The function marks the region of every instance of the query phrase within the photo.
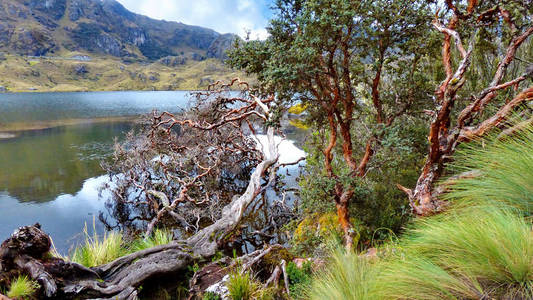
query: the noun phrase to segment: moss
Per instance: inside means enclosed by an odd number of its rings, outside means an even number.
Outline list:
[[[332,242],[342,240],[343,232],[338,220],[338,216],[333,212],[329,212],[321,214],[317,213],[309,215],[299,223],[293,233],[293,236],[291,242],[294,251],[299,255],[305,256],[318,254]],[[354,239],[354,246],[358,243],[360,235],[358,228],[358,224],[354,218],[350,219],[356,230],[356,235]]]

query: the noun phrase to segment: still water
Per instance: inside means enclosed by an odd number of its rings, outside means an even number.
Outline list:
[[[93,217],[97,216],[100,211],[104,211],[105,194],[100,197],[98,189],[106,179],[99,162],[111,153],[115,138],[121,139],[133,126],[132,120],[137,116],[148,113],[154,110],[175,112],[187,106],[190,97],[187,92],[177,92],[106,92],[84,93],[38,93],[0,94],[0,241],[4,240],[18,227],[39,222],[54,239],[55,245],[60,252],[67,253],[70,247],[82,238],[80,234],[86,222],[92,228]],[[97,226],[101,233],[103,228]]]
[[[101,194],[99,188],[107,179],[99,163],[111,154],[115,138],[119,140],[134,126],[134,121],[140,115],[149,113],[153,110],[175,112],[187,107],[191,97],[188,92],[117,92],[0,94],[0,242],[7,238],[17,227],[39,222],[44,230],[51,235],[58,251],[66,255],[73,246],[84,239],[81,233],[86,222],[90,230],[100,211],[105,212],[104,202],[107,197],[105,193]],[[282,162],[293,162],[306,154],[292,141],[301,141],[301,133],[294,126],[284,130],[289,140],[279,145]],[[297,166],[283,169],[286,184],[296,185]],[[97,220],[96,228],[101,234],[104,230]]]

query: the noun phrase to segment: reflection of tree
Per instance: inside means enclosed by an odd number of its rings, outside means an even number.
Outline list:
[[[111,152],[113,139],[132,127],[127,123],[110,123],[108,124],[96,124],[60,127],[43,130],[23,132],[16,138],[0,142],[0,164],[3,170],[0,174],[0,190],[4,190],[14,197],[23,202],[44,202],[51,201],[61,194],[74,194],[78,192],[86,179],[105,173],[100,166],[101,157]],[[83,149],[84,145],[97,142],[100,149]],[[94,156],[94,150],[98,150],[98,155]]]

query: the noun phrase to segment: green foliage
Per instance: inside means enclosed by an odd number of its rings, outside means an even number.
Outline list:
[[[465,172],[475,172],[478,176],[469,177],[457,181],[451,186],[446,198],[464,205],[501,205],[514,207],[528,215],[532,214],[533,200],[533,146],[533,127],[529,126],[510,138],[500,138],[495,134],[491,137],[475,143],[468,144],[458,152],[458,160],[453,164],[458,173]]]
[[[297,299],[306,299],[306,294],[309,289],[311,285],[312,279],[312,267],[311,262],[308,261],[303,264],[300,269],[295,263],[291,261],[287,265],[287,273],[289,280],[289,287],[290,293],[292,298]]]
[[[300,256],[310,256],[314,257],[319,256],[323,256],[331,245],[341,244],[342,242],[343,231],[339,224],[337,215],[332,212],[327,213],[317,213],[306,215],[303,220],[299,223],[293,231],[293,235],[291,241],[291,251]],[[355,237],[354,244],[357,244],[359,238]],[[357,230],[357,224],[353,224]]]
[[[251,300],[255,292],[259,289],[259,285],[249,272],[240,273],[242,272],[233,272],[230,276],[227,285],[231,299],[236,300]]]
[[[213,292],[208,292],[203,295],[202,300],[221,300],[222,298],[217,294]]]
[[[24,276],[19,276],[12,281],[8,291],[7,290],[6,296],[10,298],[19,300],[20,299],[28,299],[32,297],[32,296],[40,287],[38,283],[29,279],[27,276],[23,275]]]

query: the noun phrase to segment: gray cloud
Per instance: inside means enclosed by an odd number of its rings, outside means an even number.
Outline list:
[[[265,27],[268,23],[269,11],[269,0],[165,0],[117,0],[131,11],[157,19],[163,19],[169,21],[176,21],[191,25],[196,25],[210,28],[222,33],[234,33],[244,36],[246,30],[252,30],[251,38],[266,38],[266,32]]]

